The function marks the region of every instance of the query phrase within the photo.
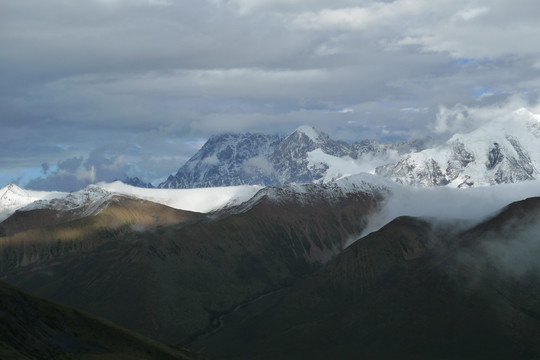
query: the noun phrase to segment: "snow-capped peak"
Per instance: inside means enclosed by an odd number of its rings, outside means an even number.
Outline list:
[[[8,217],[17,210],[39,200],[49,200],[65,196],[67,193],[58,192],[36,191],[23,189],[14,184],[10,184],[0,189],[0,221],[2,221]]]
[[[299,127],[292,133],[295,134],[302,134],[306,136],[314,142],[317,142],[321,134],[321,133],[317,131],[314,127],[307,125],[303,125]]]
[[[407,154],[398,163],[377,168],[377,174],[389,177],[401,183],[416,185],[448,185],[454,187],[484,186],[505,183],[510,183],[535,179],[539,176],[540,154],[540,123],[535,115],[525,109],[519,109],[509,114],[498,117],[468,133],[460,133],[453,136],[443,145],[413,154]]]
[[[29,197],[28,193],[24,190],[15,184],[10,184],[0,189],[0,201],[13,200],[17,198],[25,198]]]

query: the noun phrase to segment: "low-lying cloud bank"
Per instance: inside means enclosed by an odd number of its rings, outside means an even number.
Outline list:
[[[384,203],[381,211],[370,218],[367,226],[361,237],[379,229],[392,220],[400,216],[429,217],[444,220],[467,220],[472,224],[477,223],[498,212],[505,206],[513,202],[540,195],[540,181],[527,181],[521,183],[463,189],[459,189],[443,187],[424,188],[408,187],[396,184],[391,187],[391,191]]]

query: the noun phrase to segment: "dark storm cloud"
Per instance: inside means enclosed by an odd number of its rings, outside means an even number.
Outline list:
[[[142,177],[148,181],[156,184],[160,183],[169,172],[180,164],[184,163],[188,158],[176,155],[166,155],[170,154],[195,152],[200,145],[199,141],[193,144],[170,140],[153,151],[144,150],[147,143],[140,141],[143,145],[120,142],[100,147],[89,152],[88,156],[76,156],[60,160],[53,166],[46,163],[41,165],[42,170],[41,174],[37,174],[26,183],[21,185],[33,190],[49,190],[72,191],[80,189],[90,184],[100,182],[109,182],[137,176]],[[155,139],[148,139],[150,144],[158,141]]]
[[[109,182],[120,179],[121,180],[125,178],[130,170],[131,165],[126,160],[124,156],[114,153],[113,149],[100,148],[100,149],[92,151],[86,159],[81,156],[67,159],[58,162],[55,170],[49,174],[45,173],[45,176],[32,179],[26,186],[31,189],[40,190],[49,190],[72,191],[77,190],[90,184],[101,181],[105,181]]]
[[[62,172],[74,172],[82,166],[83,158],[81,157],[75,157],[61,161],[58,162],[58,170]]]
[[[427,127],[443,137],[439,111],[459,106],[475,108],[498,103],[509,105],[508,98],[521,95],[529,106],[534,106],[540,89],[540,53],[529,41],[540,36],[539,10],[535,1],[441,0],[435,6],[428,0],[366,1],[282,0],[137,0],[25,1],[5,0],[0,3],[0,117],[2,152],[0,156],[0,171],[7,173],[18,167],[38,167],[44,162],[52,164],[81,155],[86,161],[94,149],[121,145],[117,153],[153,179],[175,171],[195,150],[185,143],[223,131],[259,131],[288,132],[306,122],[349,141],[371,137],[395,139],[424,135]]]
[[[50,168],[50,165],[47,163],[45,162],[41,164],[42,170],[45,175],[47,175],[48,172]]]

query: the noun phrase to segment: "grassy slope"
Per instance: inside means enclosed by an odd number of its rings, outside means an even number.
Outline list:
[[[5,359],[116,359],[193,359],[197,358],[195,354],[178,348],[173,348],[149,339],[117,326],[109,322],[51,302],[31,296],[12,287],[2,282],[0,286],[0,358]]]
[[[282,359],[372,358],[379,359],[534,359],[540,357],[540,275],[532,273],[520,278],[503,276],[493,265],[476,266],[481,262],[477,251],[479,243],[496,240],[484,231],[475,235],[465,234],[456,242],[470,245],[463,247],[447,246],[445,236],[423,221],[409,218],[399,218],[379,231],[357,242],[316,273],[291,290],[262,301],[235,315],[222,331],[195,344],[193,348],[205,348],[209,355],[218,355],[223,359],[272,359],[278,357]],[[501,236],[502,241],[516,235],[515,231]],[[530,214],[529,203],[524,206]],[[476,254],[472,258],[462,254]]]
[[[214,314],[230,310],[237,305],[258,295],[291,284],[320,266],[318,262],[329,258],[338,253],[348,234],[360,232],[363,226],[362,217],[376,207],[376,198],[359,196],[340,204],[323,203],[314,205],[278,204],[263,201],[249,211],[213,221],[199,220],[158,227],[139,228],[144,219],[163,218],[161,207],[152,210],[131,204],[118,210],[111,206],[98,215],[65,224],[19,233],[0,241],[3,271],[8,281],[26,290],[112,320],[121,325],[169,343],[183,343],[208,326]]]

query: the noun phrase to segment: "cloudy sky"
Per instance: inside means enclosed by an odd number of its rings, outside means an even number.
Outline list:
[[[426,135],[442,138],[475,122],[472,114],[526,107],[536,112],[540,87],[540,49],[536,42],[540,37],[540,7],[537,0],[384,0],[47,0],[1,0],[0,11],[0,187],[10,182],[37,189],[73,190],[94,181],[110,181],[127,175],[158,183],[180,167],[211,134],[229,131],[251,131],[288,133],[304,123],[329,133],[333,138],[352,141],[368,138],[393,141]]]

